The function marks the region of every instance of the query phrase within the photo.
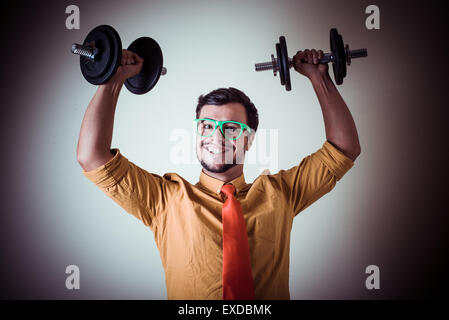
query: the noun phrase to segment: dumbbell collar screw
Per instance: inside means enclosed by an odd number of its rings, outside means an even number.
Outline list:
[[[75,44],[77,43],[72,44],[71,52],[74,54],[80,55],[85,57],[91,60],[92,61],[94,61],[96,57],[99,52],[98,48],[96,48],[95,44],[95,40],[87,43],[83,45]]]

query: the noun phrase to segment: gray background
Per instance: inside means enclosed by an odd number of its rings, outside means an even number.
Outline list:
[[[292,91],[287,93],[270,73],[255,73],[252,66],[269,58],[280,35],[286,35],[290,56],[302,48],[329,48],[328,31],[335,26],[352,48],[368,47],[370,57],[354,62],[340,91],[348,105],[357,125],[362,151],[354,166],[332,191],[295,218],[291,238],[290,290],[292,299],[393,299],[441,297],[447,284],[447,203],[446,135],[447,109],[447,50],[443,8],[441,3],[429,1],[422,5],[402,1],[227,1],[15,1],[1,11],[3,49],[1,61],[2,105],[2,188],[0,297],[10,299],[166,299],[164,274],[152,232],[139,221],[125,212],[84,177],[76,159],[76,146],[83,114],[96,89],[82,79],[77,58],[69,53],[70,44],[82,41],[92,27],[109,23],[119,31],[125,48],[138,36],[152,36],[162,47],[168,74],[146,96],[135,96],[123,89],[117,107],[113,145],[132,161],[153,173],[176,172],[192,183],[197,183],[201,168],[198,163],[176,164],[169,159],[173,144],[169,136],[176,129],[191,130],[197,96],[219,87],[235,86],[247,93],[260,111],[260,129],[278,129],[278,169],[286,169],[298,164],[302,158],[317,150],[326,140],[321,110],[310,83],[296,72],[292,72]],[[65,288],[65,267],[71,264],[79,265],[81,273],[81,290],[70,291]],[[377,3],[381,12],[381,30],[365,29],[365,7]],[[365,289],[365,268],[371,263],[380,267],[381,290]],[[81,13],[81,30],[67,30],[65,8],[71,4],[79,5]],[[245,179],[251,183],[264,167],[263,163],[245,165]]]

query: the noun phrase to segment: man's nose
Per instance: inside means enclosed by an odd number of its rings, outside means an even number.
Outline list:
[[[222,144],[224,139],[225,139],[221,131],[219,126],[218,126],[215,131],[211,137],[211,139],[220,143],[221,144]]]

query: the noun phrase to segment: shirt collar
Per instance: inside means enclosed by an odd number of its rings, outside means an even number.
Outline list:
[[[238,177],[232,180],[233,181],[225,182],[220,180],[212,177],[201,171],[200,177],[199,181],[201,185],[205,187],[209,190],[214,193],[220,194],[222,186],[226,183],[230,183],[234,185],[236,189],[236,193],[243,189],[246,185],[243,172],[239,177]]]

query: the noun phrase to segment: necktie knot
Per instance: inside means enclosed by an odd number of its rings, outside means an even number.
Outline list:
[[[225,195],[229,197],[229,196],[234,194],[235,190],[235,189],[234,185],[230,184],[226,184],[222,186],[221,190]]]

